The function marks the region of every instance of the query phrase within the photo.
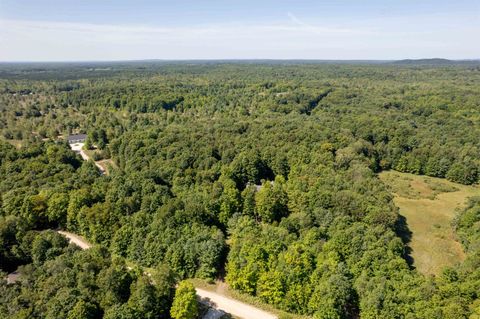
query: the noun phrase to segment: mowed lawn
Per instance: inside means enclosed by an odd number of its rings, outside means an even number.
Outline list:
[[[433,274],[439,274],[444,267],[451,266],[464,260],[465,256],[462,246],[457,240],[453,229],[452,222],[459,209],[463,207],[469,197],[480,195],[480,186],[467,186],[450,182],[444,179],[435,178],[391,171],[386,171],[379,174],[380,178],[387,186],[394,195],[394,202],[399,209],[399,214],[405,217],[407,226],[411,233],[411,240],[408,245],[411,249],[411,255],[413,263],[417,270],[426,275]]]

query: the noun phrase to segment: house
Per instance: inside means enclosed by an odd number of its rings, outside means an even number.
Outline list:
[[[69,144],[84,143],[87,137],[87,135],[85,134],[75,134],[73,135],[69,135],[67,138],[67,140]]]

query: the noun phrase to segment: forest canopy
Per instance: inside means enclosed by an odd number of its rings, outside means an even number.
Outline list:
[[[429,65],[278,63],[181,63],[112,63],[107,69],[89,64],[0,65],[0,272],[21,271],[21,280],[12,285],[0,280],[0,317],[25,318],[193,318],[192,287],[181,279],[195,278],[214,279],[225,274],[225,281],[233,288],[288,312],[322,318],[475,318],[480,315],[480,289],[479,200],[473,198],[452,224],[467,253],[466,261],[435,276],[423,276],[409,263],[407,244],[401,236],[404,225],[392,200],[393,196],[375,174],[390,169],[443,178],[462,184],[478,184],[480,176],[480,67],[474,64],[437,66]],[[51,229],[65,229],[87,238],[97,246],[89,251],[80,251]],[[70,149],[65,137],[79,133],[87,134],[86,149],[94,158],[87,162]],[[108,174],[101,173],[93,160],[110,163]],[[141,271],[142,267],[156,270],[153,281]],[[128,263],[140,267],[129,271]]]

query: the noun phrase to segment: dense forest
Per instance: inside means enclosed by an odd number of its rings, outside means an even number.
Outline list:
[[[0,318],[195,318],[182,309],[182,300],[191,299],[192,288],[182,279],[223,277],[231,287],[288,312],[322,319],[359,318],[446,318],[480,318],[480,200],[473,197],[452,226],[467,253],[466,261],[435,276],[423,276],[409,262],[407,245],[400,235],[406,227],[399,215],[391,194],[375,173],[388,169],[443,178],[462,184],[478,184],[480,176],[480,70],[479,64],[462,65],[270,63],[177,63],[141,62],[128,63],[0,65]],[[87,133],[86,147],[95,149],[96,159],[110,159],[109,174],[102,174],[92,161],[84,161],[70,149],[65,136],[76,133]],[[69,243],[53,229],[65,229],[88,238],[96,247],[84,252]],[[21,273],[20,281],[8,285],[4,275],[18,269]],[[143,272],[143,267],[156,270],[151,278]]]

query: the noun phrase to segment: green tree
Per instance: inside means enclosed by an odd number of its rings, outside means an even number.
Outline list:
[[[241,194],[242,202],[242,213],[248,216],[255,217],[255,202],[256,186],[254,185],[249,185],[243,190]]]
[[[130,308],[128,304],[117,304],[107,309],[104,314],[103,319],[135,319],[139,318],[139,314],[137,314],[134,310]]]
[[[447,179],[456,182],[469,185],[478,182],[478,168],[476,164],[471,160],[467,158],[465,160],[453,163],[446,175]]]
[[[157,295],[155,287],[153,286],[148,277],[145,275],[137,279],[137,281],[133,284],[131,288],[132,292],[128,302],[129,307],[134,310],[137,314],[137,316],[141,316],[142,318],[151,319],[160,317],[166,317],[165,314],[159,313]]]
[[[68,314],[68,315],[67,319],[92,319],[97,318],[100,314],[96,305],[92,304],[93,303],[82,301],[84,300],[79,300]]]
[[[170,313],[173,319],[195,319],[198,315],[198,307],[194,285],[187,281],[181,281],[176,290],[175,295]]]
[[[67,217],[67,211],[69,203],[69,197],[67,193],[53,193],[48,200],[47,205],[48,207],[47,212],[48,220],[51,222],[55,222],[62,227],[66,227]]]
[[[227,178],[222,178],[221,182],[223,186],[223,190],[222,194],[220,198],[220,208],[219,221],[226,225],[230,217],[235,213],[240,211],[241,205],[241,200],[240,193],[236,187],[235,181]]]
[[[89,150],[93,149],[94,146],[93,145],[94,141],[90,135],[89,134],[85,140],[83,148],[85,150]]]
[[[256,211],[261,220],[267,222],[277,221],[288,215],[288,209],[287,205],[288,201],[288,197],[285,188],[285,179],[281,176],[277,176],[273,182],[269,181],[265,181],[262,185],[261,189],[258,191],[255,197],[256,207]]]
[[[130,293],[130,287],[133,281],[133,279],[123,260],[118,259],[113,261],[112,265],[108,268],[102,270],[97,277],[97,283],[102,292],[102,298],[100,303],[103,308],[107,308],[115,304],[125,303],[129,299]]]
[[[278,271],[270,271],[262,274],[259,278],[257,285],[257,295],[262,299],[268,303],[279,306],[282,306],[285,297],[284,284],[282,281],[282,274]]]
[[[21,210],[21,216],[31,225],[35,227],[42,228],[46,226],[47,222],[47,199],[45,193],[39,193],[41,194],[26,196],[23,203]]]
[[[350,318],[349,312],[348,312],[351,307],[350,305],[353,301],[354,295],[352,286],[347,277],[340,273],[336,273],[321,280],[316,286],[309,303],[309,306],[314,313],[314,318],[323,319],[345,319]]]

